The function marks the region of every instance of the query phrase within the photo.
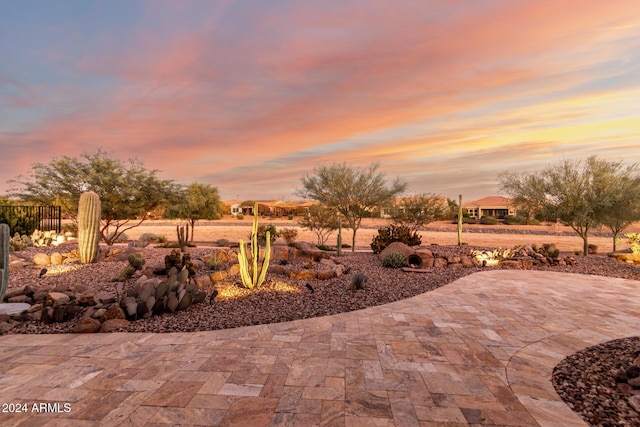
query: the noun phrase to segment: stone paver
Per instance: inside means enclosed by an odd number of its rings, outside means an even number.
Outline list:
[[[307,320],[218,331],[168,334],[16,335],[0,336],[0,402],[4,405],[0,414],[0,425],[91,426],[193,425],[212,426],[430,426],[435,425],[586,426],[557,396],[550,381],[552,368],[566,355],[607,340],[635,335],[640,331],[640,282],[612,278],[532,271],[498,270],[474,274],[431,292],[407,300],[355,312]]]

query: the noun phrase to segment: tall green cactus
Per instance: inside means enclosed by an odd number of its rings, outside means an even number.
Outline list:
[[[4,299],[8,285],[9,261],[9,248],[10,230],[7,224],[2,223],[0,226],[0,304]]]
[[[85,192],[80,197],[78,209],[78,240],[80,259],[82,263],[92,263],[97,261],[99,246],[100,234],[101,204],[98,194],[91,192]]]
[[[240,274],[243,285],[247,288],[252,289],[261,286],[264,282],[269,265],[270,257],[270,250],[271,238],[270,231],[266,231],[266,245],[264,259],[260,266],[259,259],[260,249],[258,243],[258,202],[254,207],[254,217],[251,238],[251,266],[247,252],[246,243],[240,238],[240,252],[238,255],[238,259],[240,267]]]

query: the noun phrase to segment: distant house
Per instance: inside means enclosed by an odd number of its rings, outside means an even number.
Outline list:
[[[231,215],[235,216],[241,213],[245,215],[253,215],[253,210],[256,202],[258,203],[258,215],[265,215],[285,216],[290,215],[303,215],[309,211],[309,208],[318,202],[310,200],[293,200],[289,201],[275,200],[263,200],[257,201],[248,200],[244,201],[236,200],[228,200],[223,203],[227,206]]]
[[[480,219],[484,216],[490,216],[499,219],[503,219],[509,215],[515,215],[515,207],[510,199],[500,196],[489,196],[463,204],[463,208],[467,210],[469,217],[477,219]]]
[[[240,213],[242,213],[241,201],[239,200],[227,200],[229,201],[224,201],[223,204],[229,209],[229,213],[234,216],[235,216]]]

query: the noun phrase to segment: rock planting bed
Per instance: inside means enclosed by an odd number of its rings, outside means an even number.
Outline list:
[[[113,320],[107,329],[135,332],[182,332],[212,330],[286,321],[340,313],[392,302],[432,290],[484,268],[476,265],[463,268],[426,268],[427,272],[417,273],[382,267],[379,257],[371,253],[345,252],[341,258],[334,258],[334,264],[317,260],[313,263],[319,270],[339,267],[340,274],[319,281],[317,270],[313,275],[292,277],[291,271],[302,272],[312,259],[294,259],[284,265],[274,260],[275,271],[268,273],[266,285],[252,292],[240,286],[237,274],[219,274],[220,281],[209,280],[213,273],[205,263],[198,263],[198,277],[208,277],[199,284],[207,294],[205,301],[182,310],[137,320],[123,319],[116,309],[119,296],[115,290],[117,286],[111,279],[118,276],[127,265],[127,261],[105,261],[90,265],[66,264],[46,266],[47,272],[40,278],[41,267],[28,266],[11,268],[8,293],[31,303],[34,297],[55,293],[54,298],[81,302],[72,317],[61,322],[45,324],[39,320],[38,309],[16,318],[0,314],[0,332],[12,334],[68,333],[78,329],[81,322],[89,323],[88,318],[98,320],[104,325],[106,320]],[[628,404],[628,394],[620,394],[615,375],[622,365],[637,355],[640,348],[637,338],[600,344],[595,352],[586,350],[569,357],[557,367],[554,376],[560,396],[594,425],[640,425],[637,412]],[[640,267],[623,263],[602,255],[575,258],[575,262],[564,265],[534,265],[528,268],[640,280]],[[486,247],[426,245],[425,249],[442,258],[452,260],[468,256],[472,249],[492,250]],[[169,249],[147,247],[131,249],[142,253],[148,265],[161,265]],[[62,248],[30,248],[16,254],[30,260],[36,252],[50,253],[73,250],[73,244]],[[351,291],[351,274],[363,273],[369,278],[365,290]],[[213,251],[209,248],[188,248],[193,259],[203,259]],[[119,292],[126,292],[141,277],[139,271],[132,279],[122,284]],[[525,268],[521,264],[487,268]],[[24,298],[25,286],[32,297]],[[576,395],[586,397],[577,404]]]

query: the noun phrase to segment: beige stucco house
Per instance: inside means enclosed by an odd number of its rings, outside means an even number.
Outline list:
[[[515,207],[510,199],[500,196],[489,196],[463,204],[463,208],[467,210],[469,217],[473,218],[480,219],[484,216],[491,216],[498,219],[504,219],[507,215],[516,215]]]

